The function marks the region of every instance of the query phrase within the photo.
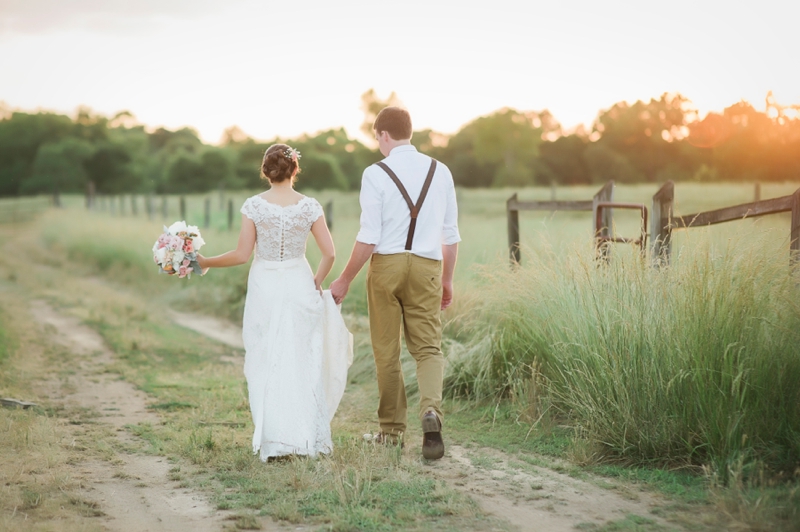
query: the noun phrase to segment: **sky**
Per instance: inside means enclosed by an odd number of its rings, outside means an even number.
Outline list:
[[[343,126],[351,136],[361,139],[361,94],[373,88],[381,99],[394,92],[411,113],[414,127],[451,134],[470,121],[506,106],[523,111],[549,110],[566,130],[592,123],[598,113],[617,102],[655,99],[664,93],[682,93],[702,115],[745,99],[761,111],[768,91],[782,104],[800,104],[800,71],[798,67],[800,2],[769,0],[688,1],[652,2],[647,0],[575,1],[493,0],[489,2],[438,0],[391,2],[379,0],[218,0],[0,0],[0,100],[6,108],[28,111],[48,110],[72,115],[81,104],[107,117],[127,109],[147,128],[192,126],[207,143],[218,144],[225,129],[235,125],[255,139],[289,138]]]

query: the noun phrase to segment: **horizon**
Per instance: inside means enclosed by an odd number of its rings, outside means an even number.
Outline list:
[[[800,83],[791,72],[792,22],[800,12],[799,5],[782,6],[778,1],[745,2],[722,9],[686,1],[645,9],[631,0],[519,6],[509,0],[499,0],[490,9],[465,6],[447,0],[429,6],[419,0],[400,7],[350,0],[335,6],[307,0],[276,8],[255,0],[234,0],[224,5],[208,0],[141,0],[132,5],[120,0],[0,0],[0,69],[7,73],[0,81],[0,100],[13,110],[41,110],[73,116],[80,105],[106,117],[128,110],[145,128],[193,128],[205,143],[219,145],[224,130],[236,126],[254,140],[294,137],[342,127],[352,139],[368,141],[358,129],[364,117],[359,96],[372,88],[382,100],[394,91],[412,115],[415,130],[430,129],[450,136],[470,121],[504,108],[526,111],[549,111],[568,133],[581,125],[589,129],[599,113],[619,102],[650,101],[665,93],[686,96],[700,117],[744,100],[760,111],[770,90],[782,105],[800,104]]]
[[[233,124],[224,129],[218,140],[214,141],[207,140],[193,124],[185,124],[175,127],[167,127],[163,124],[147,124],[139,120],[135,113],[126,108],[107,114],[99,112],[86,105],[80,105],[71,111],[66,111],[41,107],[33,109],[13,108],[0,99],[0,121],[6,112],[11,113],[18,112],[32,114],[49,113],[67,116],[74,121],[81,110],[85,109],[96,115],[111,120],[117,115],[123,113],[129,113],[133,118],[123,127],[143,127],[147,133],[152,133],[157,130],[163,128],[171,131],[175,131],[186,128],[192,130],[204,144],[212,146],[221,146],[226,131],[239,126]],[[271,137],[260,138],[243,131],[249,139],[257,143],[264,143],[271,142],[277,139],[294,140],[302,136],[313,137],[325,131],[344,129],[349,138],[367,145],[371,145],[370,138],[365,137],[360,130],[351,131],[343,125],[311,131],[304,131],[292,136],[278,134]],[[592,119],[567,128],[555,115],[555,119],[562,127],[561,137],[576,133],[583,126],[587,134],[591,133],[593,124],[599,115],[614,105],[623,102],[631,106],[637,102],[620,100],[603,109],[599,109]],[[750,105],[758,112],[766,113],[768,109],[767,100],[769,93],[762,99],[764,105],[760,106],[743,99],[729,103],[718,109],[708,109],[705,113],[697,112],[697,120],[701,120],[708,114],[722,114],[724,109],[740,102],[744,102]],[[493,110],[483,115],[469,118],[454,131],[446,132],[430,129],[435,133],[452,136],[469,123],[479,118],[508,109],[520,112],[535,111],[539,112],[547,110],[517,109],[505,106]],[[793,106],[796,108],[800,106],[795,103],[772,100],[783,107]],[[686,98],[690,109],[694,109],[692,100],[685,95],[679,95]],[[421,128],[414,125],[414,131],[418,132],[428,128]],[[790,110],[800,118],[800,113],[794,113]],[[658,100],[660,96],[652,98]]]

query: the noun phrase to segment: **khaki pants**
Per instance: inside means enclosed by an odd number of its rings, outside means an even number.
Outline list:
[[[408,350],[415,361],[420,395],[419,417],[431,409],[443,420],[441,409],[444,362],[441,347],[442,328],[441,323],[441,261],[431,260],[408,253],[388,255],[373,254],[367,274],[368,303],[371,337],[376,366],[379,392],[378,415],[381,431],[395,435],[406,432],[407,402],[400,360],[402,326]]]

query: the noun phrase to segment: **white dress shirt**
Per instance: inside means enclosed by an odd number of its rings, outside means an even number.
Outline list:
[[[411,219],[409,208],[397,186],[383,169],[376,165],[371,165],[363,171],[360,199],[361,208],[360,230],[355,240],[363,243],[375,245],[374,253],[383,254],[404,253]],[[442,261],[442,245],[454,244],[461,241],[456,220],[458,216],[454,184],[451,172],[447,166],[437,160],[437,166],[427,195],[418,215],[412,246],[410,252],[421,257]],[[418,152],[413,145],[396,146],[383,161],[398,177],[406,189],[412,201],[416,205],[431,164],[431,158]]]

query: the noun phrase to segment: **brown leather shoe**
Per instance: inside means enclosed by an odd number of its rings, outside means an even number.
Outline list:
[[[423,438],[422,451],[423,457],[429,460],[434,460],[442,458],[445,450],[441,432],[441,423],[436,415],[433,411],[429,411],[423,416],[422,421]]]

